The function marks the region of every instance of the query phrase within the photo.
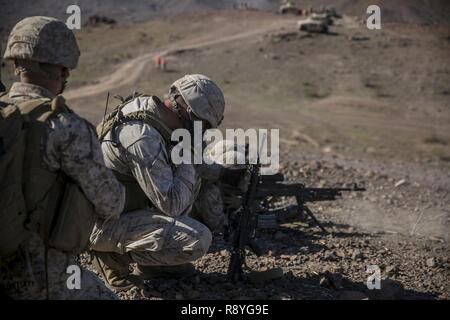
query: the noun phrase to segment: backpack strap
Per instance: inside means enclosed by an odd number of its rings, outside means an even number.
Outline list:
[[[26,151],[24,156],[23,173],[25,183],[23,187],[26,203],[30,206],[26,208],[30,214],[30,224],[39,223],[40,227],[39,231],[45,242],[47,242],[51,224],[57,214],[61,195],[62,195],[65,182],[65,177],[60,171],[52,172],[45,168],[42,163],[42,154],[41,141],[46,135],[47,126],[46,121],[52,116],[65,111],[64,100],[62,97],[55,97],[53,100],[46,98],[33,99],[17,104],[17,107],[21,113],[24,125],[26,129]],[[47,197],[51,197],[52,201],[46,201]]]
[[[167,146],[171,146],[171,138],[172,130],[168,128],[166,124],[152,113],[148,111],[137,111],[124,115],[121,119],[122,124],[126,122],[140,120],[156,129],[161,135]]]
[[[142,94],[134,93],[125,98],[118,96],[113,96],[121,101],[120,104],[99,123],[96,128],[96,132],[100,142],[102,142],[107,133],[108,133],[116,120],[117,117],[121,110],[131,101],[136,98],[150,96]]]
[[[149,111],[144,111],[144,110],[132,112],[124,115],[122,112],[123,107],[130,101],[126,101],[120,105],[106,117],[104,121],[99,124],[96,129],[100,142],[103,142],[108,132],[111,131],[111,135],[113,143],[118,144],[117,138],[115,135],[115,128],[120,125],[132,121],[142,121],[156,129],[162,137],[168,149],[172,145],[171,138],[172,130],[159,118],[153,113]],[[155,104],[162,104],[161,100],[155,96],[150,96]],[[140,95],[137,97],[141,97],[144,95]]]
[[[48,103],[51,100],[42,98],[43,99],[36,99],[27,101],[17,104],[17,106],[25,120],[29,121],[31,116],[31,115],[36,116],[36,120],[45,116],[43,115],[51,112],[51,108],[49,107]],[[48,116],[44,117],[47,118]]]
[[[62,198],[63,192],[61,187],[64,185],[62,174],[55,174],[47,172],[44,170],[33,170],[34,164],[29,162],[39,163],[40,155],[40,140],[45,134],[46,129],[44,124],[49,117],[64,110],[65,100],[60,95],[51,100],[46,98],[29,100],[18,104],[17,107],[21,113],[25,124],[29,129],[27,141],[27,145],[31,145],[29,152],[25,154],[24,167],[25,176],[29,182],[29,176],[37,174],[41,178],[50,181],[48,192],[52,197],[58,199],[53,199],[47,203],[47,210],[40,218],[41,227],[40,232],[45,244],[44,251],[44,261],[46,292],[46,298],[49,299],[48,253],[51,232],[57,217]]]
[[[13,105],[15,104],[13,100],[8,96],[8,92],[1,92],[0,95],[0,107],[5,107],[9,105]]]
[[[54,99],[42,98],[30,100],[17,104],[17,106],[23,116],[24,116],[25,120],[30,120],[30,118],[40,122],[45,122],[51,115],[56,114],[62,112],[72,112],[65,104],[65,99],[61,96],[56,96]]]

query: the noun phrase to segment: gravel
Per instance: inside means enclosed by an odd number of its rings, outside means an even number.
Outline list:
[[[446,213],[449,194],[443,179],[444,185],[435,184],[429,188],[426,182],[417,180],[413,173],[408,174],[408,169],[394,170],[388,167],[372,166],[359,162],[350,162],[334,157],[320,160],[305,158],[288,161],[282,164],[282,169],[289,181],[303,183],[309,186],[350,186],[355,181],[367,187],[367,192],[348,194],[342,200],[311,206],[316,216],[328,230],[327,235],[308,221],[300,218],[285,221],[276,229],[258,229],[257,236],[267,247],[267,253],[260,258],[248,253],[247,264],[252,270],[263,271],[273,268],[282,268],[284,274],[281,278],[260,282],[245,281],[238,283],[227,283],[226,275],[229,259],[229,244],[219,237],[215,238],[209,252],[194,263],[198,271],[197,275],[183,279],[154,279],[146,283],[143,289],[135,288],[119,296],[123,299],[346,299],[358,300],[369,299],[450,299],[450,266],[448,241],[438,227],[442,228],[442,221],[437,220],[438,226],[427,233],[422,231],[418,213],[427,209]],[[378,219],[398,222],[401,227],[408,223],[402,222],[413,215],[416,227],[401,228],[394,225],[373,227],[360,222],[366,218],[364,208],[370,208],[369,202],[378,207]],[[367,283],[373,272],[366,272],[369,266],[376,266],[380,271],[381,289],[369,289]],[[89,259],[82,257],[81,262],[89,267]],[[290,204],[291,199],[282,199],[279,203]],[[443,224],[448,226],[448,219]]]

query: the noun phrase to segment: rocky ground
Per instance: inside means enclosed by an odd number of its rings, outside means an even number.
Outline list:
[[[249,277],[246,281],[234,284],[226,281],[230,245],[220,237],[216,237],[208,254],[195,262],[198,275],[184,279],[155,279],[146,283],[145,289],[134,288],[119,295],[124,299],[450,299],[450,268],[448,240],[448,213],[449,193],[445,185],[449,178],[441,174],[441,185],[438,178],[433,180],[435,188],[427,191],[427,181],[418,181],[414,174],[406,175],[402,172],[389,173],[389,168],[371,168],[364,162],[344,161],[338,157],[322,155],[320,160],[311,156],[285,162],[282,169],[288,180],[303,183],[310,186],[342,186],[356,181],[368,189],[365,193],[346,194],[343,200],[312,205],[311,208],[329,233],[324,233],[310,221],[301,218],[282,221],[278,229],[260,229],[257,236],[265,245],[268,253],[260,258],[248,253],[247,260],[248,267],[256,271],[263,271],[273,268],[282,268],[284,275],[270,280]],[[390,215],[397,216],[386,230],[386,224],[359,223],[365,215],[366,203],[375,203],[380,205],[380,212],[373,211],[374,219],[389,220]],[[379,267],[382,281],[380,290],[369,290],[366,285],[368,276],[367,269],[371,264]],[[431,210],[440,211],[442,216],[434,225],[425,218]],[[414,218],[411,222],[407,218],[412,214]],[[408,216],[402,216],[404,211],[408,212]]]

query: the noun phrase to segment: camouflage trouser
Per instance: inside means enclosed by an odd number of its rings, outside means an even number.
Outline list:
[[[4,294],[14,299],[46,299],[46,292],[45,247],[41,238],[37,235],[33,235],[18,253],[13,256],[2,260],[1,268],[0,281],[1,288]],[[50,299],[118,299],[116,295],[106,287],[102,281],[93,273],[80,267],[75,260],[75,258],[53,249],[49,249],[47,257],[48,290]],[[79,289],[74,288],[75,281],[73,275],[77,274],[72,269],[68,269],[72,264],[75,268],[81,270],[80,285]]]
[[[221,191],[217,185],[213,183],[206,181],[202,181],[202,185],[194,203],[192,211],[189,215],[194,218],[202,222],[206,225],[213,231],[217,231],[221,232],[226,224],[227,220],[224,213],[224,206]]]
[[[119,219],[108,221],[95,227],[91,239],[91,249],[104,252],[115,252],[120,254],[129,253],[135,263],[146,266],[159,266],[178,265],[193,261],[205,254],[209,248],[212,238],[211,233],[207,227],[199,222],[186,216],[179,216],[174,218],[163,215],[151,209],[123,213]]]

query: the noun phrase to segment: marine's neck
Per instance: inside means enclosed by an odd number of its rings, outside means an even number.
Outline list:
[[[21,74],[20,81],[21,83],[30,84],[41,87],[47,90],[53,94],[55,96],[59,94],[59,91],[56,84],[52,81],[35,77],[30,77],[23,74]]]

